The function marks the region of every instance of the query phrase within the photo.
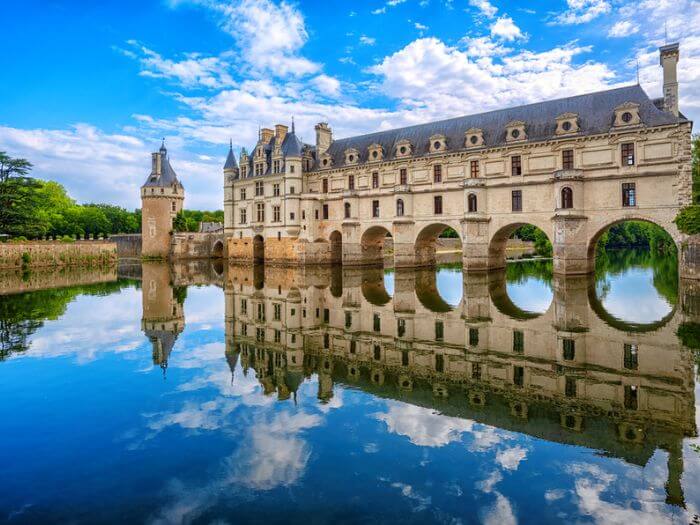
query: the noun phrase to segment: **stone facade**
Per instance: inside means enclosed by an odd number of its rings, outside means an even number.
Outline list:
[[[225,234],[231,260],[247,262],[263,258],[255,253],[256,244],[268,264],[326,264],[340,260],[345,265],[379,265],[384,258],[384,239],[389,233],[393,239],[393,263],[397,268],[434,265],[436,240],[448,226],[458,232],[463,248],[463,262],[465,270],[488,270],[504,267],[506,239],[522,224],[533,224],[545,232],[554,246],[554,264],[556,273],[577,274],[592,272],[596,241],[609,226],[625,220],[644,220],[660,225],[680,244],[684,237],[672,222],[679,208],[691,202],[690,122],[678,113],[676,76],[677,46],[661,50],[666,99],[651,100],[639,86],[635,86],[335,141],[327,123],[316,125],[316,145],[303,144],[284,126],[263,130],[250,155],[243,149],[238,167],[231,149],[224,171]]]

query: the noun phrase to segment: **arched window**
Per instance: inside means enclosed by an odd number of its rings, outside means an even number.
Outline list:
[[[396,204],[396,215],[399,216],[403,216],[404,214],[404,203],[402,199],[397,199]]]
[[[350,203],[345,203],[344,206],[344,217],[346,218],[350,218],[351,216],[351,207]]]
[[[568,209],[573,208],[573,194],[572,189],[568,187],[564,187],[561,191],[561,207],[564,209]]]
[[[472,193],[471,192],[468,196],[468,211],[471,212],[477,212],[477,198],[476,194]]]

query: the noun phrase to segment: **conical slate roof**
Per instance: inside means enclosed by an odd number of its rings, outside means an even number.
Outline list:
[[[170,164],[167,152],[164,142],[159,151],[161,156],[161,172],[160,177],[153,169],[143,186],[146,187],[170,187],[176,185],[181,185],[174,170]]]
[[[224,170],[226,170],[237,169],[238,167],[232,146],[232,140],[230,144],[230,149],[225,163],[224,166]]]

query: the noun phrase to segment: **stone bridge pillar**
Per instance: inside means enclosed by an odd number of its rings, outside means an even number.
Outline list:
[[[552,218],[554,235],[553,240],[553,268],[555,274],[572,275],[589,273],[590,265],[588,258],[587,217],[576,214],[559,213]]]
[[[489,275],[485,272],[471,272],[464,275],[463,282],[462,307],[462,317],[468,321],[480,321],[490,319],[491,315],[490,310],[491,301],[489,293]]]
[[[392,234],[393,238],[394,254],[394,268],[407,267],[415,267],[418,261],[416,246],[414,244],[414,221],[409,219],[404,220],[396,219],[393,224],[393,230]]]
[[[360,222],[355,220],[347,220],[342,223],[342,264],[345,266],[357,266],[363,264],[363,256],[360,235]]]
[[[573,332],[583,332],[588,330],[589,326],[588,314],[589,310],[588,291],[590,280],[588,276],[567,276],[559,274],[554,276],[553,280],[554,300],[554,326],[558,331]]]
[[[463,253],[463,269],[468,272],[489,270],[489,218],[481,214],[471,214],[461,220],[462,225]]]
[[[411,314],[415,313],[415,306],[416,296],[415,292],[416,284],[416,272],[409,269],[400,269],[395,272],[394,277],[394,290],[393,301],[394,311],[398,313],[404,313]]]

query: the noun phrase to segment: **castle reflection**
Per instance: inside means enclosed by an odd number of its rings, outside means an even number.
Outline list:
[[[675,337],[679,325],[689,317],[682,307],[649,324],[627,323],[604,312],[591,277],[551,277],[552,303],[541,313],[516,305],[509,295],[506,273],[458,274],[449,286],[462,286],[461,301],[446,301],[439,291],[440,274],[433,270],[402,270],[389,274],[377,269],[236,267],[213,268],[208,261],[175,268],[156,264],[143,264],[143,329],[153,344],[153,361],[165,369],[175,341],[185,326],[183,287],[189,284],[214,283],[224,288],[226,320],[226,356],[234,381],[240,367],[245,375],[254,372],[263,392],[283,400],[294,398],[301,384],[317,375],[319,402],[329,402],[336,385],[352,385],[374,395],[434,409],[447,416],[458,417],[555,442],[592,448],[637,465],[645,465],[658,448],[668,452],[667,502],[684,506],[681,478],[683,470],[682,439],[696,434],[693,354]],[[691,303],[694,296],[686,290],[679,294]]]

